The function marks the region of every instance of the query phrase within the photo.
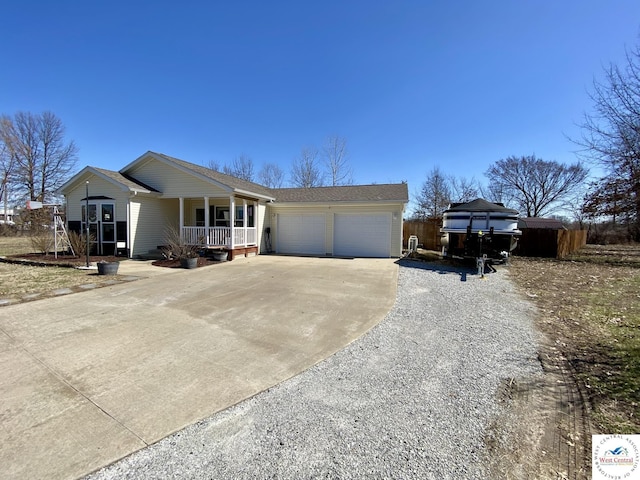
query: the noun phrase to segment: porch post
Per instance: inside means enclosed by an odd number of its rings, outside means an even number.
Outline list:
[[[179,197],[179,234],[181,239],[183,239],[184,216],[184,199],[183,197]]]
[[[254,200],[253,205],[253,226],[256,230],[255,240],[258,247],[258,250],[260,250],[260,234],[258,231],[258,202]]]
[[[243,221],[244,239],[245,247],[247,244],[247,226],[248,222],[247,211],[247,203],[246,199],[243,199]]]
[[[209,202],[209,197],[205,195],[204,200],[204,210],[205,220],[204,218],[205,226],[205,246],[208,247],[210,243],[209,232],[210,221]]]
[[[230,248],[233,248],[235,244],[234,226],[235,224],[235,199],[233,195],[231,195],[230,198],[230,216],[229,214],[230,220],[230,241],[231,243]]]

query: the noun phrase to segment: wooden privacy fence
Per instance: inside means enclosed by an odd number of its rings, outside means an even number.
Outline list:
[[[587,230],[563,230],[541,229],[523,229],[518,246],[514,253],[521,256],[546,257],[557,258],[561,259],[585,246],[587,238]]]
[[[558,232],[558,238],[557,243],[558,245],[557,258],[563,258],[572,253],[577,251],[586,246],[587,240],[587,230],[562,230]]]
[[[408,245],[408,240],[409,236],[414,235],[418,237],[418,243],[422,245],[424,249],[431,250],[441,250],[441,245],[440,241],[441,233],[440,235],[441,219],[430,219],[423,221],[414,220],[404,221],[403,224],[403,245],[405,249]]]

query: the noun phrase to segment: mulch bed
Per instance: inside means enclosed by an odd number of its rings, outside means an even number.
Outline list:
[[[32,264],[76,267],[86,265],[86,257],[81,257],[63,254],[58,254],[57,258],[52,254],[29,253],[27,254],[5,256],[9,260],[15,260],[17,264],[21,260],[25,260]],[[169,268],[182,268],[179,259],[164,259],[151,262],[155,266]],[[94,255],[90,256],[90,263],[105,262],[114,262],[126,260],[126,257],[106,256],[97,256]],[[202,267],[222,263],[207,257],[198,257],[198,267]]]
[[[182,268],[181,264],[179,259],[164,259],[152,262],[152,265],[161,267],[172,268]],[[198,257],[198,267],[202,267],[217,264],[223,263],[224,262],[214,261],[213,259],[206,257]]]
[[[75,267],[86,265],[86,257],[82,257],[63,254],[58,254],[57,259],[54,254],[28,253],[27,254],[11,255],[5,256],[9,260],[14,260],[18,262],[21,260],[26,260],[30,263],[36,264]],[[124,260],[124,257],[108,256],[90,256],[90,263],[101,262],[115,262]]]

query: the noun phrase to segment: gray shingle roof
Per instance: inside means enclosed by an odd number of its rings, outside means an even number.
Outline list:
[[[253,193],[267,197],[272,198],[273,194],[269,189],[259,184],[241,179],[233,176],[182,160],[159,153],[155,152],[150,152],[168,161],[179,165],[198,174],[228,186],[235,190],[240,190]]]
[[[127,187],[131,190],[137,191],[144,190],[152,192],[158,192],[157,190],[127,175],[122,174],[122,173],[100,168],[96,167],[91,167],[95,170],[109,178],[117,182],[122,184]]]
[[[276,203],[292,202],[311,203],[336,202],[372,202],[381,201],[408,202],[408,187],[406,183],[394,184],[357,185],[349,186],[320,187],[306,188],[290,188],[270,189],[276,199]]]
[[[551,218],[531,217],[526,217],[518,219],[518,229],[546,229],[561,230],[565,228],[560,220]]]

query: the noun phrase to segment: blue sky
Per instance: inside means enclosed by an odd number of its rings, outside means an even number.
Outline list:
[[[213,160],[223,165],[242,153],[250,156],[258,169],[264,162],[278,163],[286,172],[303,146],[321,146],[328,134],[346,137],[356,184],[408,181],[411,194],[417,191],[430,170],[437,165],[446,174],[484,180],[483,172],[495,161],[508,156],[534,154],[546,160],[574,162],[576,146],[565,137],[580,134],[576,124],[592,107],[587,92],[609,62],[623,63],[626,47],[632,47],[640,41],[640,4],[637,0],[489,1],[234,1],[152,1],[3,1],[1,10],[0,113],[53,111],[61,119],[79,148],[79,169],[87,165],[117,170],[150,149],[200,164]]]

